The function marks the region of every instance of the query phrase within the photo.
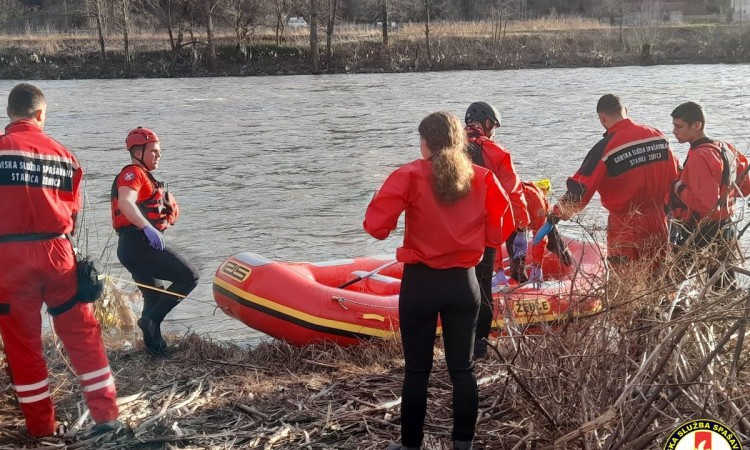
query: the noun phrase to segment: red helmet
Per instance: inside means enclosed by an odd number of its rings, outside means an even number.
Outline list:
[[[133,146],[141,145],[145,145],[150,142],[159,142],[158,136],[150,129],[141,127],[137,127],[137,128],[130,131],[126,139],[126,147],[129,151]]]

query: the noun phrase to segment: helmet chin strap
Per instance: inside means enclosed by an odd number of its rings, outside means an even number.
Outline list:
[[[491,126],[489,129],[485,127],[485,124],[487,120],[486,119],[484,123],[482,123],[482,127],[484,134],[487,138],[492,138],[494,134],[494,129],[496,128],[495,126]]]
[[[141,157],[139,158],[134,156],[134,157],[145,169],[150,171],[146,165],[143,159],[143,156],[145,152],[145,145],[143,145],[143,150],[141,150]]]

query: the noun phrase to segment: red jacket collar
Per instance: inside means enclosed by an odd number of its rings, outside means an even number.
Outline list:
[[[613,134],[622,129],[633,126],[634,122],[629,118],[625,118],[617,122],[607,129],[605,136]]]
[[[6,134],[15,132],[32,131],[36,131],[41,132],[42,130],[36,123],[29,119],[22,119],[11,123],[5,127]]]
[[[706,137],[699,139],[690,143],[690,150],[692,150],[701,146],[705,144],[711,144],[716,145],[715,141],[707,137]]]
[[[472,142],[477,142],[481,143],[486,140],[490,140],[485,135],[481,127],[474,125],[469,125],[465,127],[465,131],[467,135],[467,139]]]

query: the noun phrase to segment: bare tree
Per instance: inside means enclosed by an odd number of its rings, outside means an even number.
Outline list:
[[[222,16],[224,20],[234,31],[235,41],[238,51],[246,57],[248,56],[246,45],[248,35],[253,34],[256,26],[258,17],[260,13],[260,0],[225,0]]]
[[[280,45],[283,36],[284,26],[284,21],[287,15],[290,6],[288,0],[273,0],[273,6],[275,17],[276,22],[275,29],[275,35],[276,45]]]
[[[334,32],[334,27],[337,17],[338,0],[327,0],[328,7],[327,10],[326,43],[326,66],[329,71],[331,67],[332,51],[332,39]]]
[[[503,46],[508,23],[513,11],[512,0],[493,0],[490,12],[490,17],[492,18],[493,28],[493,47],[497,53]]]
[[[200,55],[196,46],[208,44],[194,31],[205,25],[206,13],[206,8],[203,0],[144,0],[144,6],[153,10],[156,16],[162,19],[168,30],[172,55],[172,60],[168,71],[170,75],[174,74],[178,62],[184,48],[191,48],[191,52],[193,64],[198,63]]]
[[[389,44],[388,33],[388,24],[389,20],[388,11],[388,0],[382,0],[382,28],[383,44],[384,50],[387,50]]]
[[[104,26],[105,8],[104,0],[91,0],[94,11],[99,41],[102,65],[102,70],[107,70],[107,63],[106,50]]]
[[[7,20],[21,16],[23,14],[24,8],[19,0],[0,0],[0,23],[7,21]]]
[[[319,47],[317,30],[318,8],[317,0],[310,0],[310,41],[311,63],[311,71],[313,74],[317,74],[321,73],[319,59]]]
[[[213,0],[204,0],[203,4],[206,22],[207,39],[208,49],[208,58],[209,68],[212,72],[216,72],[217,68],[216,56],[216,52],[214,40],[213,13],[213,8],[216,4],[211,1]]]
[[[175,26],[177,26],[175,16],[179,10],[180,0],[145,0],[143,3],[156,12],[162,19],[167,28],[171,50],[174,50],[176,46],[174,31]]]
[[[426,49],[428,61],[430,62],[432,61],[432,57],[430,39],[430,24],[432,0],[423,0],[424,6],[424,28]]]
[[[426,57],[428,61],[428,66],[432,61],[431,34],[431,27],[433,15],[439,17],[445,14],[446,8],[445,0],[408,0],[403,3],[403,8],[411,14],[406,16],[406,18],[414,17],[422,20],[422,27],[425,37],[425,47]]]
[[[131,8],[130,0],[120,0],[122,9],[122,27],[124,43],[124,52],[125,64],[126,72],[130,73],[131,65],[130,66],[131,59],[129,41],[130,13],[130,6]]]
[[[660,28],[664,6],[660,0],[643,0],[637,17],[636,26],[631,34],[631,38],[633,43],[633,47],[640,49],[640,56],[643,63],[651,62],[652,56],[652,45],[655,43],[660,32]]]

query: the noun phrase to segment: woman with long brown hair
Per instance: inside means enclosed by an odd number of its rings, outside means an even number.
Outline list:
[[[474,268],[482,258],[485,246],[499,247],[515,228],[507,196],[492,173],[481,167],[472,165],[465,150],[466,138],[460,121],[455,115],[445,112],[435,112],[424,118],[419,126],[421,158],[403,166],[389,176],[368,207],[363,225],[366,231],[377,239],[385,239],[396,226],[402,211],[406,213],[403,245],[397,249],[397,259],[404,264],[399,303],[400,328],[405,360],[405,377],[403,386],[401,411],[402,443],[389,446],[388,450],[409,450],[421,448],[426,410],[428,381],[433,362],[433,350],[438,317],[441,321],[446,360],[453,387],[454,426],[452,435],[455,449],[463,450],[472,449],[478,406],[477,387],[473,369],[472,354],[480,294]]]

